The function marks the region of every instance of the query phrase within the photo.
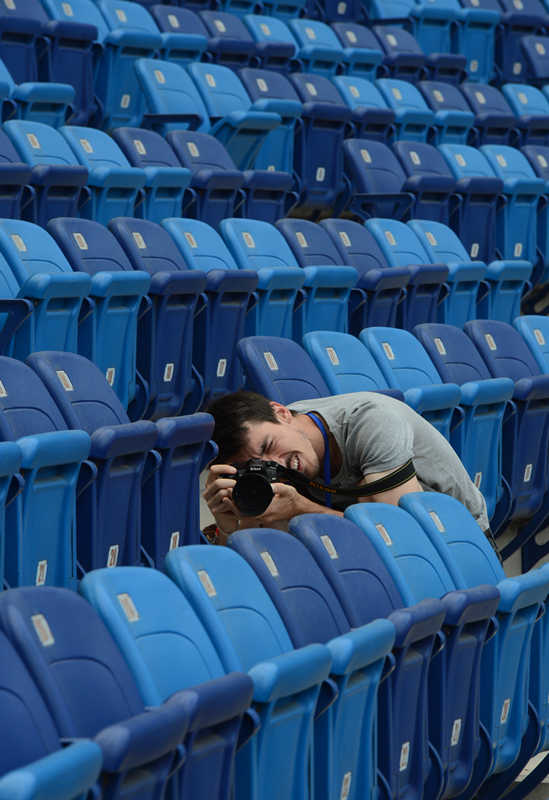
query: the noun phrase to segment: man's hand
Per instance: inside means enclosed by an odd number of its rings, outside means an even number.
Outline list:
[[[230,465],[217,464],[210,467],[203,497],[216,521],[217,527],[226,534],[232,534],[238,527],[238,512],[232,500],[232,491],[236,482],[234,479],[221,476],[236,474],[236,468]]]

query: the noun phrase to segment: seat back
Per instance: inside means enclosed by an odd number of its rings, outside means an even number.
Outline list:
[[[396,194],[402,191],[405,175],[401,165],[395,155],[387,145],[380,142],[364,139],[347,139],[343,146],[345,157],[345,171],[352,183],[355,192],[371,194]],[[382,205],[379,214],[383,214]]]
[[[549,147],[541,145],[526,145],[521,148],[521,152],[526,156],[536,175],[546,181],[549,181]]]
[[[370,351],[355,336],[338,332],[316,331],[305,334],[303,341],[303,345],[313,360],[332,394],[341,394],[360,391],[377,391],[387,388],[387,382]]]
[[[166,140],[156,132],[141,128],[121,127],[113,131],[112,136],[132,166],[141,168],[154,167],[180,167],[180,163],[172,149]]]
[[[160,31],[167,33],[182,33],[207,38],[208,32],[203,21],[198,13],[189,9],[176,6],[170,7],[163,4],[158,4],[152,6],[148,9],[155,21]],[[203,42],[205,47],[207,42]]]
[[[428,255],[432,263],[442,263],[449,264],[457,262],[465,263],[469,262],[469,256],[457,235],[446,225],[436,222],[415,219],[408,222],[408,224],[416,234]]]
[[[327,219],[320,223],[329,233],[339,253],[341,261],[354,267],[361,276],[366,276],[370,270],[379,270],[387,267],[387,261],[385,256],[371,232],[361,224],[349,220],[339,219]]]
[[[392,78],[415,82],[423,75],[425,66],[425,55],[416,38],[408,31],[398,25],[378,25],[373,27],[374,33],[381,45],[385,54],[384,67]]]
[[[364,106],[383,110],[387,110],[388,106],[381,92],[375,83],[364,78],[352,76],[336,76],[333,80],[345,102],[350,108],[354,109]]]
[[[482,151],[473,147],[459,144],[443,144],[439,146],[440,152],[444,155],[449,167],[457,179],[477,176],[494,178],[495,174],[489,162]]]
[[[4,389],[0,398],[0,434],[3,441],[14,440],[24,436],[34,435],[54,431],[66,430],[67,426],[54,400],[37,374],[21,361],[5,357],[0,357],[0,380]]]
[[[427,323],[416,326],[413,332],[422,344],[443,380],[460,385],[467,382],[489,379],[491,375],[485,363],[470,338],[465,334],[463,330],[454,326],[434,323]]]
[[[223,220],[220,227],[222,234],[238,265],[243,269],[251,269],[256,270],[264,268],[297,267],[296,259],[282,234],[272,224],[257,220],[242,220],[234,218]]]
[[[405,81],[386,78],[376,80],[376,85],[380,90],[389,108],[393,109],[396,115],[397,133],[397,139],[406,139],[426,141],[428,132],[434,121],[434,115],[428,106],[419,90],[412,84]]]
[[[189,131],[178,130],[169,132],[166,138],[180,162],[194,173],[200,170],[227,170],[236,171],[234,162],[222,143],[209,134]]]
[[[487,365],[492,377],[511,377],[515,382],[523,378],[540,374],[540,369],[527,344],[517,330],[509,324],[497,321],[483,320],[477,320],[466,323],[464,327],[465,332],[472,340]]]
[[[448,178],[452,178],[452,174],[444,158],[437,147],[421,142],[417,142],[397,141],[392,146],[407,176],[432,176]]]
[[[277,221],[276,227],[281,231],[290,247],[299,265],[303,267],[310,266],[327,265],[334,266],[343,263],[338,251],[328,232],[319,225],[306,220],[288,218]]]
[[[549,318],[539,315],[521,315],[514,320],[514,326],[519,332],[526,342],[532,353],[537,363],[540,372],[544,374],[549,374],[549,325],[548,327]]]
[[[335,83],[330,80],[325,76],[307,72],[301,73],[297,72],[290,75],[290,79],[300,99],[303,103],[312,102],[317,102],[335,106],[344,106],[344,101]]]
[[[239,268],[222,238],[215,230],[205,223],[197,220],[172,218],[163,221],[162,225],[172,237],[183,256],[186,265],[192,269],[198,269],[208,272],[214,270],[233,270]]]
[[[280,532],[266,529],[252,529],[245,531],[239,531],[231,537],[229,546],[241,555],[251,566],[267,591],[281,617],[295,647],[299,647],[318,642],[325,642],[349,630],[349,623],[335,593],[305,546],[295,538]]]
[[[177,63],[149,58],[139,58],[135,64],[135,70],[145,101],[146,107],[151,115],[164,115],[164,119],[156,124],[153,116],[149,120],[145,119],[148,127],[152,127],[163,133],[169,130],[188,129],[192,123],[176,119],[183,109],[196,116],[196,120],[192,127],[202,130],[209,130],[208,112],[200,94],[192,79],[185,69]],[[174,115],[174,121],[165,118]]]
[[[73,268],[93,276],[98,272],[104,271],[115,272],[132,270],[132,266],[121,247],[107,228],[95,221],[70,218],[58,218],[49,222],[47,230],[55,239]]]
[[[480,149],[486,157],[496,175],[504,181],[515,179],[529,179],[536,177],[527,159],[519,150],[512,147],[497,145],[485,145]]]
[[[41,227],[32,223],[18,220],[0,220],[0,249],[8,263],[19,287],[24,287],[25,282],[33,276],[43,274],[58,275],[64,273],[68,274],[72,273],[71,267],[53,238]]]
[[[97,169],[130,168],[130,164],[118,145],[106,132],[97,129],[74,126],[63,126],[60,130],[69,144],[79,163],[91,169]]]
[[[227,67],[216,64],[207,64],[195,62],[186,67],[201,96],[210,117],[217,120],[237,111],[248,111],[251,105],[250,100],[239,78],[232,70]]]
[[[78,160],[65,139],[59,131],[52,127],[42,123],[22,120],[10,120],[4,124],[4,129],[21,157],[26,163],[35,166],[55,165],[64,166],[74,166],[79,164]]]
[[[293,58],[297,52],[297,44],[295,38],[283,20],[283,15],[277,16],[273,16],[268,13],[266,14],[245,14],[244,21],[256,42],[273,43],[282,43],[287,46],[291,54],[290,58]],[[274,62],[272,67],[281,66],[278,62]],[[289,60],[288,55],[284,60],[284,65]]]
[[[507,83],[502,87],[502,91],[514,113],[518,117],[535,115],[540,116],[545,116],[549,115],[549,100],[543,92],[535,87],[519,83]]]
[[[366,229],[373,235],[388,264],[401,267],[429,263],[430,260],[423,246],[412,228],[403,223],[389,219],[369,219],[365,224]]]
[[[31,0],[27,3],[0,9],[0,22],[3,26],[3,34],[0,38],[0,56],[6,65],[16,83],[33,82],[39,80],[39,73],[36,40],[48,18],[39,0]]]
[[[109,229],[134,269],[148,272],[152,276],[160,272],[169,272],[186,271],[188,268],[179,249],[165,228],[158,224],[147,220],[141,220],[130,217],[119,217],[112,220],[109,224]]]
[[[249,388],[261,393],[271,399],[285,404],[289,404],[298,400],[328,396],[330,391],[314,364],[304,350],[296,343],[291,340],[282,338],[257,336],[240,339],[236,349],[246,375],[246,384]]]
[[[364,330],[361,334],[361,340],[366,345],[377,362],[386,379],[389,386],[405,390],[416,387],[440,384],[442,381],[427,353],[419,341],[409,331],[387,328],[380,328],[373,327]]]

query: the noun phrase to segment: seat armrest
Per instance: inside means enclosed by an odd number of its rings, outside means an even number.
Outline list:
[[[205,168],[201,168],[197,172],[193,173],[191,181],[193,188],[200,189],[238,189],[242,186],[245,179],[245,174],[238,170],[225,170]]]
[[[467,623],[480,621],[491,618],[496,613],[500,600],[500,593],[497,587],[492,585],[480,585],[470,589],[466,589],[449,592],[441,598],[446,611],[445,625],[460,626]]]
[[[151,32],[129,28],[116,28],[108,33],[104,41],[105,45],[112,45],[118,47],[122,47],[135,48],[140,50],[153,51],[159,50],[162,45],[162,38],[160,33]]]
[[[198,270],[184,270],[171,272],[159,272],[152,275],[150,279],[149,295],[153,295],[162,296],[199,294],[205,290],[207,282],[207,278],[205,273]]]
[[[254,682],[254,701],[262,703],[268,703],[300,692],[319,684],[329,676],[332,661],[330,651],[324,644],[312,644],[307,646],[291,651],[255,665],[248,673]]]
[[[65,105],[73,104],[75,96],[75,88],[69,84],[49,82],[40,83],[38,82],[25,82],[15,87],[12,95],[13,99],[29,103],[38,102],[53,103],[57,103]]]
[[[277,113],[248,110],[250,111],[235,111],[231,112],[222,119],[218,125],[227,124],[238,130],[243,128],[260,131],[261,130],[269,131],[278,127],[281,123],[281,118]]]
[[[504,261],[498,260],[490,263],[487,267],[486,279],[499,281],[504,280],[526,281],[530,278],[533,268],[531,262],[524,260],[506,260]]]
[[[471,381],[461,385],[461,393],[460,404],[473,407],[495,403],[500,403],[511,399],[514,391],[514,382],[509,378],[496,378],[476,381]]]
[[[398,648],[406,647],[415,642],[436,634],[441,628],[446,615],[445,607],[441,600],[435,599],[427,599],[411,607],[397,610],[389,615],[388,619],[395,625],[396,633],[394,646]]]
[[[255,101],[251,107],[253,111],[272,112],[277,114],[282,118],[296,119],[301,116],[302,105],[298,101],[289,99],[269,98],[262,98]]]
[[[44,467],[81,462],[88,457],[91,447],[91,440],[89,435],[81,430],[68,430],[64,431],[55,431],[22,437],[16,441],[21,451],[21,463],[23,469],[36,469]]]
[[[23,163],[13,162],[15,163],[8,163],[0,164],[0,181],[2,185],[7,186],[17,185],[17,186],[31,183],[32,167]]]
[[[461,395],[460,387],[455,384],[448,383],[446,384],[428,385],[420,387],[416,387],[405,390],[404,395],[407,403],[420,414],[426,411],[432,411],[452,408],[458,405],[460,401]]]
[[[247,170],[243,172],[244,178],[244,183],[243,187],[245,190],[282,191],[292,191],[294,183],[292,175],[288,172],[263,170]]]
[[[497,584],[501,597],[497,612],[504,613],[514,613],[519,610],[535,604],[543,604],[549,593],[549,580],[546,572],[542,570],[530,570],[529,572],[512,578],[506,578]]]
[[[410,274],[410,284],[414,285],[435,284],[440,284],[445,283],[448,278],[449,272],[448,266],[444,264],[412,264],[407,267]]]
[[[346,266],[338,266],[323,265],[319,266],[308,266],[303,268],[306,277],[304,287],[350,288],[356,285],[358,278],[358,271],[352,267]]]
[[[126,168],[122,167],[104,168],[106,167],[92,167],[89,171],[89,185],[103,188],[144,188],[147,178],[144,170],[133,167]]]
[[[302,116],[315,119],[339,122],[347,122],[351,120],[353,113],[347,106],[327,103],[307,101],[302,105]]]
[[[143,114],[142,121],[142,127],[148,128],[153,130],[158,127],[170,123],[175,123],[179,124],[183,127],[188,126],[190,130],[196,130],[201,126],[204,121],[203,116],[195,112],[165,113],[157,113],[149,111]]]
[[[136,271],[119,271],[113,272],[103,271],[99,272],[92,276],[91,281],[91,286],[89,294],[93,297],[134,296],[141,296],[147,293],[151,280],[151,276],[147,272],[135,270]]]
[[[485,263],[481,261],[452,262],[447,263],[449,273],[448,280],[452,282],[463,281],[481,281],[485,276],[487,268]]]
[[[368,624],[341,635],[326,643],[332,657],[331,675],[345,675],[362,668],[384,657],[391,651],[395,638],[395,626],[387,619],[378,619]]]
[[[185,188],[190,184],[192,177],[191,171],[188,168],[171,166],[167,167],[157,167],[145,167],[144,170],[146,177],[146,182],[145,186],[149,188],[164,187],[178,187]]]
[[[135,453],[144,453],[154,448],[157,440],[157,429],[155,424],[147,420],[141,420],[136,422],[110,426],[101,426],[91,434],[91,446],[90,455],[92,459],[107,460],[122,455],[127,455]]]
[[[521,401],[527,401],[543,399],[549,399],[549,375],[541,374],[519,379],[515,384],[513,399]]]
[[[461,194],[472,195],[498,195],[502,193],[504,188],[504,184],[502,180],[495,176],[474,176],[472,177],[463,177],[458,179],[456,183],[456,191]]]
[[[232,672],[223,676],[197,685],[189,689],[177,692],[166,700],[165,705],[166,709],[176,708],[181,705],[187,712],[189,720],[189,731],[195,731],[224,722],[244,713],[249,707],[252,701],[253,689],[253,682],[249,676],[240,672]]]
[[[370,269],[367,273],[360,275],[357,282],[357,286],[367,291],[380,291],[390,289],[402,289],[410,282],[410,270],[406,267],[390,267],[379,269]]]
[[[51,20],[43,24],[43,34],[51,38],[69,40],[74,48],[74,42],[89,43],[95,42],[98,38],[98,30],[96,25],[74,21],[58,20]]]
[[[85,186],[88,182],[89,175],[88,170],[85,166],[75,165],[37,165],[32,168],[30,175],[30,183],[36,186]]]
[[[257,287],[259,278],[256,270],[220,270],[216,269],[208,272],[206,276],[207,280],[206,290],[209,292],[222,293],[230,292],[245,293],[253,292]]]
[[[300,289],[303,285],[306,277],[304,269],[297,267],[267,267],[258,269],[258,290],[286,289]]]
[[[98,744],[89,740],[78,740],[67,747],[42,758],[37,761],[8,773],[0,779],[0,800],[37,800],[70,800],[85,793],[92,786],[99,775],[102,764],[102,752]]]
[[[53,298],[85,297],[89,294],[91,283],[90,277],[86,273],[70,272],[53,274],[45,273],[37,273],[28,278],[19,289],[19,297],[27,297],[38,300]]]
[[[456,183],[455,179],[447,176],[429,175],[411,175],[405,181],[402,187],[402,192],[422,193],[449,194],[455,190]]]
[[[374,390],[376,393],[395,398],[405,403],[404,394],[401,390],[392,388],[387,389],[378,389]]]
[[[209,413],[199,412],[188,416],[166,417],[156,420],[157,433],[158,437],[155,446],[158,450],[171,449],[183,445],[194,444],[210,439],[213,433],[214,423],[213,418]]]
[[[504,193],[528,195],[535,197],[541,196],[545,191],[545,182],[539,178],[520,178],[508,178],[504,179]]]

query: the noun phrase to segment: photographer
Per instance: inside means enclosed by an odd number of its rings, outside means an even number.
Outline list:
[[[236,529],[262,526],[286,529],[289,520],[299,514],[316,512],[341,515],[344,508],[354,502],[382,502],[396,505],[403,494],[425,490],[439,491],[454,496],[468,508],[484,532],[491,538],[484,497],[473,483],[457,455],[445,438],[428,422],[399,400],[373,392],[362,392],[296,402],[287,407],[252,392],[240,391],[215,400],[208,410],[215,418],[214,440],[220,449],[216,462],[211,466],[203,496],[218,525],[207,537],[222,545]],[[273,462],[300,473],[304,478],[317,479],[328,485],[360,487],[382,479],[398,470],[397,476],[409,474],[407,478],[393,487],[331,506],[305,496],[289,483],[272,483],[274,496],[266,511],[258,517],[243,516],[232,500],[236,464],[242,464],[253,458]]]

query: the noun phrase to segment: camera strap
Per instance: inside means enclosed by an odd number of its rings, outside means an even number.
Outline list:
[[[308,412],[306,415],[310,417],[319,429],[321,431],[324,441],[323,474],[323,479],[325,484],[329,484],[331,481],[330,446],[329,437],[322,420],[315,412]],[[327,492],[325,495],[325,502],[326,506],[331,507],[332,503],[332,499]]]

